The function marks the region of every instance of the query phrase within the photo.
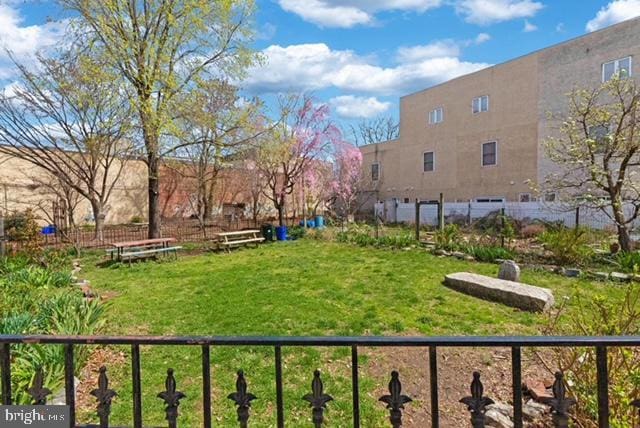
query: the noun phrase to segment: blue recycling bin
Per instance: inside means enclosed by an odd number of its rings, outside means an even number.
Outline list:
[[[288,230],[286,226],[280,226],[276,227],[276,236],[278,241],[287,241],[287,234]]]
[[[43,228],[42,227],[41,233],[45,235],[54,235],[56,232],[56,226],[54,225],[49,225]]]
[[[324,217],[319,215],[315,217],[315,227],[321,229],[325,227],[324,221]]]

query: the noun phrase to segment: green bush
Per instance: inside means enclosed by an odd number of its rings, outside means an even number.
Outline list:
[[[513,251],[509,249],[496,246],[476,246],[470,245],[463,249],[468,254],[472,255],[476,260],[489,263],[493,263],[497,260],[510,260],[515,258],[515,255]]]
[[[373,228],[367,225],[351,225],[348,230],[336,234],[336,241],[344,243],[351,243],[360,246],[365,247],[369,246],[383,248],[383,247],[396,249],[409,247],[416,244],[414,236],[410,233],[404,232],[397,234],[381,236],[376,239]]]
[[[551,252],[554,259],[557,263],[564,264],[570,263],[581,264],[588,262],[594,255],[594,251],[589,245],[589,238],[588,231],[582,228],[576,229],[570,229],[563,227],[548,229],[539,236],[539,241],[544,244],[545,249]]]
[[[556,313],[550,315],[544,334],[552,336],[629,336],[636,335],[640,329],[640,287],[633,283],[625,286],[623,295],[600,295],[594,296],[577,289],[571,299],[565,300]],[[547,361],[545,366],[561,369],[564,373],[570,394],[577,402],[573,416],[576,426],[587,427],[597,426],[597,380],[596,351],[593,347],[579,348],[565,348],[553,348],[554,361]],[[617,409],[611,415],[610,422],[612,427],[635,427],[637,419],[634,407],[630,405],[631,397],[635,398],[640,388],[640,354],[633,349],[621,347],[609,347],[608,356],[609,403],[612,409]],[[569,302],[573,308],[568,312]]]
[[[640,252],[621,252],[616,254],[614,262],[624,271],[629,273],[633,273],[637,272],[640,268]]]
[[[303,238],[306,234],[307,232],[306,228],[305,228],[301,226],[295,226],[291,228],[290,228],[288,232],[288,238],[292,240],[295,240]]]
[[[461,240],[462,236],[459,227],[455,224],[448,224],[441,230],[435,231],[435,242],[436,248],[448,251],[454,251],[459,249],[461,244]]]
[[[102,327],[104,307],[98,300],[89,301],[73,286],[64,254],[44,253],[37,262],[24,256],[0,259],[0,334],[48,334],[71,335],[93,335]],[[60,388],[64,370],[64,355],[62,346],[20,345],[13,348],[12,381],[16,404],[28,404],[30,399],[27,392],[37,370],[41,368],[45,376],[45,386],[53,391]],[[76,347],[77,368],[80,368],[88,356],[88,351],[83,347]]]

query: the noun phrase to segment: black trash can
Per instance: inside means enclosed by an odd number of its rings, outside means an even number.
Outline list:
[[[269,224],[263,224],[261,228],[262,235],[265,239],[266,242],[273,242],[275,239],[275,228],[273,225]]]

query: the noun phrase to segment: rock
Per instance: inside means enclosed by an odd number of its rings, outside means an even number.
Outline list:
[[[603,280],[605,281],[609,279],[609,273],[605,272],[596,272],[593,274],[596,279]]]
[[[580,269],[568,268],[564,270],[564,275],[567,277],[575,278],[580,276],[581,274],[582,273]]]
[[[66,399],[65,390],[66,389],[62,388],[53,394],[52,398],[47,401],[47,405],[66,405]],[[80,381],[77,377],[74,377],[74,394],[77,399],[77,394],[78,388]]]
[[[617,272],[613,272],[612,274],[611,272],[610,278],[613,280],[623,282],[628,282],[631,280],[631,276],[626,274]]]
[[[448,256],[449,254],[448,252],[442,249],[438,249],[434,251],[434,255],[439,256]]]
[[[494,404],[487,406],[487,409],[492,409],[497,411],[501,413],[505,416],[511,418],[513,418],[514,411],[512,406],[506,403],[502,402],[495,402]]]
[[[548,310],[554,303],[554,298],[551,290],[539,287],[498,279],[476,274],[462,272],[448,275],[445,278],[445,285],[455,290],[483,299],[500,303],[523,310],[540,312]]]
[[[472,262],[470,261],[475,261],[475,258],[473,257],[474,256],[469,255],[465,256],[464,260],[467,261]]]
[[[459,259],[464,259],[465,255],[466,257],[465,253],[459,252],[460,251],[456,251],[450,254],[453,256]]]
[[[491,427],[502,428],[512,428],[514,425],[511,419],[503,414],[497,410],[492,409],[485,412],[485,426]]]
[[[620,251],[620,247],[619,243],[615,242],[614,242],[610,244],[610,253],[612,254],[616,254]]]
[[[545,415],[550,411],[549,407],[543,404],[535,402],[534,400],[528,400],[523,406],[523,414],[526,419],[532,421],[542,418]]]
[[[521,271],[519,266],[514,262],[516,261],[508,260],[501,263],[498,276],[499,279],[516,282],[520,282],[520,273]]]
[[[547,388],[543,380],[530,378],[525,380],[525,387],[526,389],[534,400],[539,401],[544,399],[553,398],[552,392]]]

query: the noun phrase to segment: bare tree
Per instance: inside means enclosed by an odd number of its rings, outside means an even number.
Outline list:
[[[399,137],[399,122],[392,117],[382,117],[374,119],[368,120],[363,120],[356,125],[349,125],[349,133],[353,139],[353,143],[358,146],[380,143],[396,139]]]
[[[257,137],[267,131],[258,125],[260,120],[261,102],[257,100],[248,101],[240,98],[235,87],[223,81],[213,80],[200,83],[189,97],[189,102],[184,103],[184,108],[179,122],[182,131],[178,133],[181,143],[174,153],[182,162],[175,163],[177,173],[194,186],[193,193],[193,210],[202,225],[211,218],[216,200],[216,191],[218,187],[221,170],[231,167],[240,160]]]
[[[548,158],[556,164],[556,171],[549,174],[541,185],[544,192],[555,192],[560,200],[569,204],[590,206],[601,210],[613,220],[616,226],[620,246],[623,251],[633,250],[629,232],[640,213],[640,91],[635,80],[619,76],[593,90],[579,89],[572,92],[569,96],[568,112],[561,119],[560,136],[546,140],[545,145]]]
[[[80,194],[90,202],[96,225],[95,237],[101,239],[105,216],[105,207],[122,173],[131,148],[127,138],[130,127],[129,113],[119,91],[118,78],[107,73],[90,59],[75,57],[67,53],[58,59],[39,59],[37,72],[30,72],[23,65],[16,63],[21,82],[13,89],[13,93],[3,93],[0,98],[0,153],[18,158],[46,171],[64,185]]]

